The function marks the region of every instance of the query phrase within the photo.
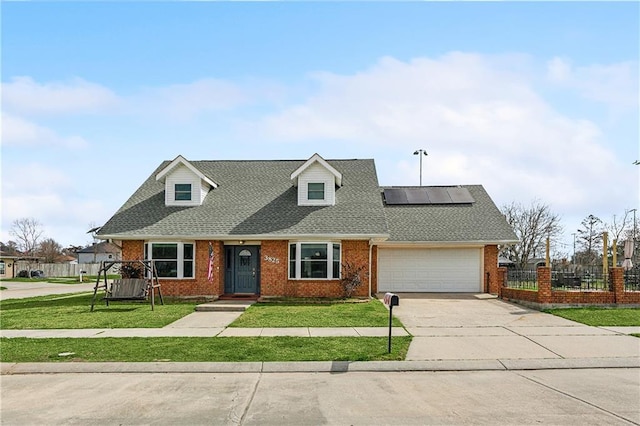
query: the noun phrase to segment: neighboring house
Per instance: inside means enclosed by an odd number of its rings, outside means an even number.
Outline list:
[[[122,256],[122,251],[119,246],[110,242],[103,241],[99,243],[91,245],[82,249],[77,252],[78,258],[76,263],[82,264],[91,263],[98,263],[104,261],[121,260]]]
[[[16,275],[16,262],[21,258],[18,256],[14,256],[0,250],[0,278],[14,278]]]
[[[418,187],[379,187],[374,160],[325,160],[316,153],[308,160],[270,161],[188,161],[181,156],[162,163],[118,211],[97,233],[97,238],[121,240],[123,260],[150,259],[155,261],[165,294],[187,296],[256,295],[266,297],[334,297],[342,295],[341,278],[345,264],[361,267],[363,284],[354,295],[365,296],[379,291],[462,292],[498,292],[498,245],[516,242],[515,235],[482,186]]]

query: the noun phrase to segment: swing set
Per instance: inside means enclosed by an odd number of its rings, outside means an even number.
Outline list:
[[[160,284],[158,278],[155,262],[151,260],[124,260],[120,261],[102,261],[100,267],[95,286],[91,306],[91,312],[93,312],[99,290],[105,291],[103,299],[108,307],[110,301],[141,301],[150,300],[151,310],[154,310],[155,302],[155,293],[157,292],[160,299],[160,303],[164,305]],[[120,279],[114,279],[110,284],[107,279],[108,272],[116,265],[119,265],[118,272],[124,277]]]

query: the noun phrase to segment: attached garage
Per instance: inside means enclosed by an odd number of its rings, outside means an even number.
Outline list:
[[[482,248],[391,248],[379,247],[378,254],[378,292],[482,292],[482,277],[483,263]]]

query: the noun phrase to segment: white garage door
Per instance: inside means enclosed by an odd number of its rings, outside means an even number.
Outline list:
[[[378,292],[480,292],[482,288],[481,281],[481,248],[423,249],[416,249],[380,248],[378,260]]]

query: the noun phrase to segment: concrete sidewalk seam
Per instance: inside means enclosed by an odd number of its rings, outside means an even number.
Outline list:
[[[450,371],[517,371],[540,370],[592,369],[609,368],[640,369],[640,358],[606,358],[550,359],[521,359],[452,360],[400,361],[313,361],[291,362],[129,362],[93,362],[73,363],[63,362],[41,363],[0,363],[0,375],[81,373],[253,373],[312,372],[323,373],[372,372],[427,372]]]

